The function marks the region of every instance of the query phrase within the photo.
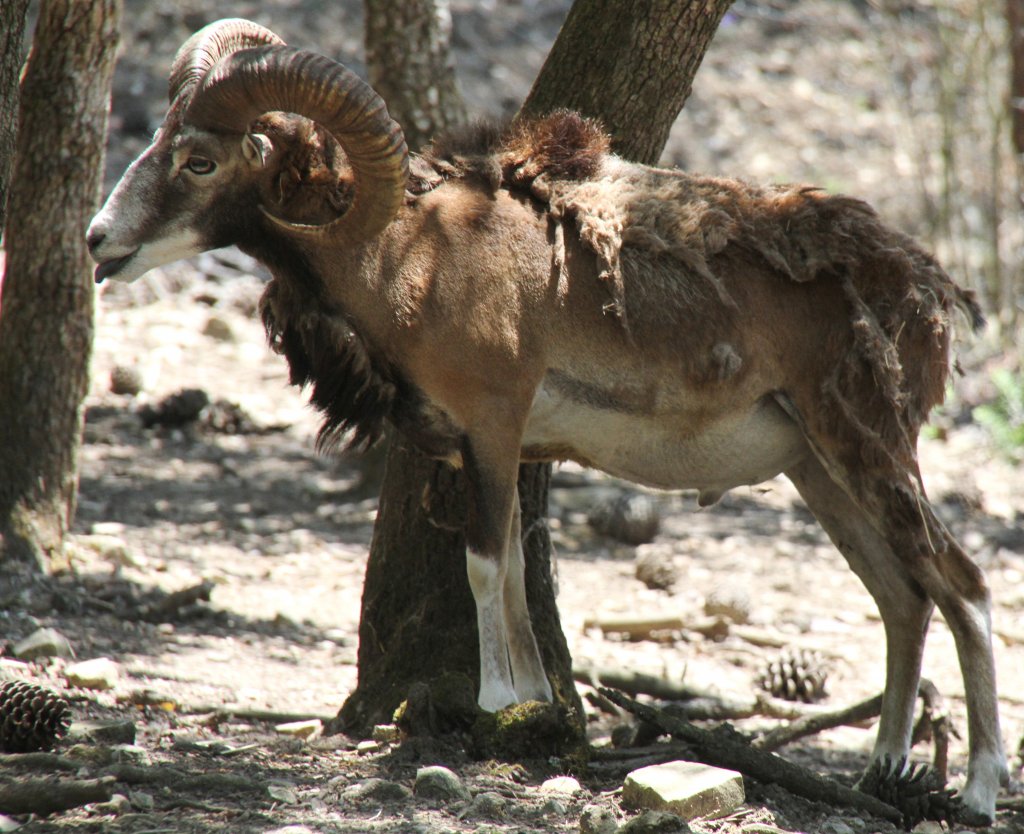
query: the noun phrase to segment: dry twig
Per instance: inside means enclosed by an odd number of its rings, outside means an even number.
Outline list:
[[[840,726],[858,723],[879,716],[881,708],[882,696],[878,695],[838,710],[805,715],[785,725],[777,727],[756,738],[752,743],[753,748],[764,751],[773,751],[798,739]]]

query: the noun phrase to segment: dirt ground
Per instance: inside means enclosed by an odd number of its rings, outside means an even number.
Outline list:
[[[375,747],[341,736],[301,738],[274,730],[291,719],[332,718],[355,683],[359,597],[376,504],[360,490],[358,462],[320,457],[312,450],[317,421],[297,390],[288,387],[285,363],[269,351],[253,311],[265,277],[259,265],[230,250],[160,269],[133,285],[101,288],[71,573],[46,580],[0,575],[0,635],[9,647],[42,626],[65,634],[79,660],[108,656],[119,664],[119,679],[106,691],[70,687],[63,678],[69,659],[21,662],[0,655],[0,673],[27,678],[68,694],[77,719],[128,719],[135,725],[134,747],[94,744],[58,751],[83,777],[115,772],[123,804],[82,808],[25,824],[22,831],[183,832],[577,832],[597,807],[624,823],[633,814],[621,808],[622,761],[576,775],[583,787],[573,795],[545,792],[540,785],[565,769],[557,760],[515,767],[471,760],[455,746],[380,743]],[[661,532],[653,543],[632,548],[597,535],[586,522],[591,507],[629,486],[564,466],[555,475],[550,512],[563,625],[577,667],[642,672],[739,700],[753,698],[757,674],[779,653],[751,634],[818,651],[828,665],[828,707],[849,704],[881,691],[884,667],[883,631],[872,602],[784,479],[732,493],[713,508],[698,510],[693,495],[660,495]],[[885,106],[839,118],[858,85],[878,85],[881,66],[856,5],[809,2],[738,5],[717,39],[666,154],[671,161],[757,178],[814,179],[823,172],[902,219],[914,215],[893,167],[893,121]],[[1003,729],[1015,781],[1002,798],[1021,800],[1019,745],[1024,735],[1024,474],[1001,457],[986,434],[969,420],[971,406],[987,397],[986,370],[1001,360],[980,346],[964,346],[965,376],[920,452],[928,490],[947,522],[985,570],[992,585]],[[196,3],[129,2],[110,168],[114,179],[144,141],[162,107],[162,78],[174,50],[193,28],[216,16],[253,16],[298,45],[316,47],[359,67],[358,3],[279,2],[220,3],[215,16]],[[558,28],[566,3],[452,3],[462,82],[472,109],[494,113],[521,98]],[[747,803],[731,818],[690,823],[700,832],[867,832],[896,830],[886,822],[750,784]],[[708,599],[738,599],[750,622],[717,640],[688,629],[669,629],[652,640],[620,640],[585,622],[620,616],[703,618]],[[874,726],[835,729],[782,749],[784,756],[850,784],[867,761]],[[924,671],[946,699],[959,737],[950,741],[951,784],[961,784],[967,759],[963,691],[950,632],[938,615],[932,623]],[[187,387],[240,408],[248,418],[234,434],[219,430],[234,412],[220,404],[189,425],[144,427],[144,409]],[[454,769],[476,798],[443,802],[410,794],[417,768],[434,763]],[[653,559],[679,574],[668,590],[651,589],[636,577],[638,562]],[[165,595],[207,581],[211,599],[158,613]],[[618,719],[588,703],[593,744],[607,748]],[[142,384],[138,396],[111,392],[114,367],[132,368]],[[1003,810],[993,832],[1024,832],[1024,813]],[[735,722],[751,733],[780,723],[763,716]],[[336,31],[320,24],[328,4],[342,20]],[[843,73],[823,70],[837,53],[851,61]],[[922,742],[914,757],[927,762],[932,747]]]

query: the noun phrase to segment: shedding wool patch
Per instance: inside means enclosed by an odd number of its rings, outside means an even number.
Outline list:
[[[701,281],[712,289],[725,316],[736,306],[720,268],[745,261],[795,282],[832,281],[840,287],[849,309],[848,346],[820,391],[824,407],[861,440],[865,461],[890,470],[913,460],[917,433],[929,410],[944,399],[952,316],[959,308],[976,328],[983,319],[973,295],[960,289],[925,250],[909,237],[885,225],[866,202],[804,185],[754,185],[740,180],[703,176],[629,163],[609,153],[609,140],[596,122],[564,110],[535,121],[524,121],[504,130],[479,124],[436,143],[414,168],[410,191],[427,190],[452,177],[477,178],[493,191],[502,188],[527,193],[546,209],[553,227],[553,259],[559,275],[559,296],[564,298],[569,280],[565,265],[565,240],[570,234],[597,258],[599,280],[609,287],[606,308],[630,334],[630,318],[622,260],[637,251],[676,261],[681,283]],[[914,362],[915,376],[908,380],[903,363]]]

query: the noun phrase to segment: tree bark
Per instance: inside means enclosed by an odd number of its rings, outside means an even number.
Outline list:
[[[329,729],[360,733],[389,718],[414,684],[456,673],[478,684],[479,659],[475,609],[465,573],[465,490],[461,475],[395,442],[389,454],[365,582],[361,612],[358,685]],[[667,135],[667,128],[654,140],[645,134],[648,122],[672,124],[711,36],[729,1],[644,3],[645,21],[630,23],[636,55],[617,48],[623,18],[633,19],[642,13],[612,2],[577,1],[520,115],[538,114],[560,107],[587,107],[588,114],[614,120],[620,100],[599,91],[610,80],[621,88],[632,74],[644,78],[674,75],[673,84],[686,92],[669,98],[645,85],[632,105],[637,120],[619,128],[619,147],[627,155],[646,162],[658,158]],[[550,543],[546,523],[550,466],[528,465],[520,467],[519,486],[526,567],[527,597],[534,629],[558,705],[576,719],[579,738],[583,738],[582,707],[573,681],[570,655],[560,624],[552,579]],[[613,58],[593,65],[594,44],[612,45]],[[368,16],[375,0],[367,0]],[[370,77],[386,73],[379,67]],[[583,37],[590,26],[594,37]],[[699,51],[694,59],[686,49]],[[401,109],[394,114],[402,122]]]
[[[1010,39],[1010,103],[1011,133],[1014,152],[1019,156],[1024,156],[1024,0],[1006,0],[1006,15]]]
[[[415,150],[427,142],[437,133],[466,120],[465,107],[456,85],[453,59],[450,52],[451,16],[448,0],[365,0],[367,71],[370,84],[386,102],[390,113],[401,125],[410,148]]]
[[[26,16],[29,0],[6,0],[0,8],[0,236],[5,228],[6,206],[18,121],[18,97],[19,75],[22,64],[22,53]]]
[[[693,80],[713,36],[733,0],[638,0],[628,3],[617,0],[576,0],[519,114],[536,115],[567,107],[601,120],[611,136],[613,150],[622,157],[647,164],[656,164],[675,120],[691,92]]]
[[[43,2],[21,89],[21,118],[8,207],[6,271],[0,308],[0,495],[0,527],[4,542],[3,559],[27,562],[41,569],[59,567],[63,556],[63,539],[74,515],[79,447],[93,331],[93,283],[83,235],[98,203],[109,96],[120,18],[120,0],[50,0]]]

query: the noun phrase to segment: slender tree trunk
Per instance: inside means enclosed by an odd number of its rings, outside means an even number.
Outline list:
[[[14,151],[18,119],[18,99],[19,75],[22,64],[22,50],[26,16],[29,0],[4,0],[0,10],[0,236],[4,230],[7,198]]]
[[[466,120],[465,107],[456,87],[454,66],[450,50],[451,14],[448,0],[365,0],[367,71],[370,84],[386,102],[392,116],[401,124],[409,147],[417,150],[437,133]]]
[[[1018,156],[1024,156],[1024,0],[1006,0],[1006,15],[1010,38],[1010,94],[1011,132],[1014,151]]]
[[[461,475],[395,442],[389,454],[364,589],[360,633],[358,686],[344,705],[333,728],[359,733],[388,718],[416,683],[457,675],[478,684],[478,647],[475,608],[465,573],[465,493]],[[715,27],[729,4],[726,0],[629,4],[578,0],[522,112],[531,116],[559,107],[576,107],[609,123],[617,117],[620,100],[603,92],[607,81],[622,89],[632,75],[643,78],[673,76],[672,85],[680,90],[669,96],[653,87],[630,96],[636,121],[619,129],[619,151],[644,162],[657,159]],[[522,512],[528,602],[541,653],[559,705],[581,720],[582,711],[571,673],[571,660],[559,619],[552,580],[550,543],[546,523],[550,466],[521,466],[519,488]],[[629,18],[633,49],[620,49],[624,18]],[[594,64],[593,55],[608,46],[615,58]],[[657,123],[660,137],[652,139],[645,128]],[[390,110],[403,99],[386,97]],[[396,108],[395,116],[401,123],[404,111]],[[582,738],[582,720],[574,730]],[[366,0],[369,16],[374,0]]]
[[[1012,145],[1017,175],[1015,207],[1019,210],[1024,208],[1024,0],[1006,0],[1006,14],[1010,39],[1010,122]],[[1011,338],[1015,337],[1017,326],[1024,314],[1019,308],[1021,298],[1024,293],[1024,265],[1018,257],[1009,266],[1008,275],[1004,276],[1004,297],[1001,304]]]
[[[63,539],[74,514],[83,401],[87,390],[93,327],[93,283],[83,235],[98,203],[110,87],[120,16],[120,0],[44,0],[22,84],[20,128],[8,205],[7,261],[0,312],[0,523],[4,541],[3,558],[29,562],[40,568],[59,566],[63,557]]]

